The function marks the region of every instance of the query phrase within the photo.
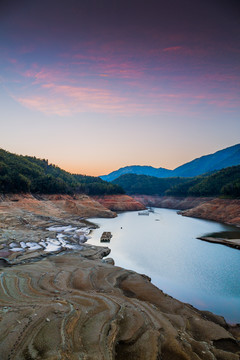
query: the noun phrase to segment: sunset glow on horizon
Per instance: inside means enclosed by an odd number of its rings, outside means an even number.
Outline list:
[[[126,165],[148,165],[172,169],[190,160],[238,143],[240,131],[240,15],[238,1],[207,1],[171,0],[167,2],[160,0],[140,1],[94,1],[59,0],[35,2],[25,0],[21,2],[13,1],[0,5],[0,51],[1,138],[0,147],[14,153],[44,158],[70,172],[101,176]]]

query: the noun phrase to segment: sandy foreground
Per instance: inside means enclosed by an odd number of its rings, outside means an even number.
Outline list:
[[[173,360],[192,359],[217,360],[240,359],[239,326],[229,326],[223,318],[208,312],[200,311],[165,294],[153,285],[148,277],[113,265],[113,260],[104,258],[109,254],[109,248],[91,246],[87,240],[93,226],[74,212],[62,210],[60,205],[45,199],[38,204],[33,199],[34,205],[29,198],[27,204],[20,206],[19,201],[6,200],[0,203],[0,349],[0,360],[62,359],[77,360],[114,359],[121,360],[140,359]],[[66,210],[65,200],[60,200]]]

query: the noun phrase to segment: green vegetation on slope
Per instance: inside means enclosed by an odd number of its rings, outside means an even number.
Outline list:
[[[129,194],[134,194],[157,195],[164,195],[167,189],[169,189],[174,186],[187,182],[190,179],[182,178],[159,178],[151,176],[145,175],[127,174],[121,176],[113,181],[112,183],[120,186]]]
[[[226,168],[204,177],[203,176],[199,176],[192,179],[188,182],[184,184],[179,185],[169,189],[166,193],[167,195],[188,196],[223,196],[233,198],[240,198],[240,166],[231,166],[233,167]]]
[[[186,197],[187,196],[223,196],[233,198],[240,198],[240,166],[232,166],[210,174],[207,174],[191,178],[159,178],[143,175],[128,174],[120,176],[112,182],[121,186],[127,193],[132,194],[159,195],[182,196]]]
[[[48,163],[48,160],[42,159],[38,159],[34,157],[18,155],[13,154],[2,149],[0,149],[0,193],[14,193],[25,192],[52,194],[61,193],[65,194],[82,193],[91,195],[112,194],[120,194],[125,192],[118,186],[104,181],[97,177],[78,175],[74,175],[67,172],[54,165]]]

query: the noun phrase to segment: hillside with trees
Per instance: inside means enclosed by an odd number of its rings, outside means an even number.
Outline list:
[[[151,176],[145,175],[127,174],[121,176],[113,181],[112,183],[120,186],[129,194],[159,195],[164,195],[167,190],[173,187],[184,183],[189,181],[189,179],[183,178],[159,178]]]
[[[124,193],[123,189],[116,185],[104,181],[98,177],[87,176],[83,175],[73,174],[63,170],[56,166],[48,163],[48,160],[34,157],[18,155],[0,149],[0,193],[25,193],[29,192],[34,193],[51,194],[55,194],[59,193],[64,194],[82,193],[90,195],[119,194]]]
[[[211,197],[215,196],[219,197],[219,196],[231,198],[240,198],[240,166],[232,166],[212,173],[190,178],[183,178],[179,177],[173,178],[159,178],[143,175],[130,174],[122,175],[111,183],[119,185],[129,194],[150,195],[154,195],[183,196],[181,197],[191,196],[198,197],[203,196],[207,196]]]
[[[171,188],[166,191],[166,195],[185,196],[220,196],[232,198],[240,198],[240,166],[233,166],[221,170],[207,176],[199,176],[189,180],[189,181],[184,184],[180,184]]]

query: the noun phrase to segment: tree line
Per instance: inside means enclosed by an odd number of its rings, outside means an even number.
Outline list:
[[[200,196],[220,196],[232,198],[240,198],[240,166],[233,166],[221,170],[190,178],[182,177],[158,178],[145,175],[127,174],[120,176],[111,183],[119,185],[129,194],[134,194],[157,195],[180,196],[184,197],[189,196],[199,197]]]
[[[48,163],[48,160],[44,159],[39,159],[35,157],[25,156],[13,154],[2,149],[0,149],[0,192],[3,193],[29,193],[27,192],[46,194],[67,194],[82,193],[91,195],[120,194],[124,193],[124,191],[120,186],[109,183],[97,177],[76,174],[72,174],[59,168],[60,167]]]

